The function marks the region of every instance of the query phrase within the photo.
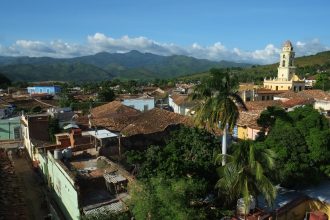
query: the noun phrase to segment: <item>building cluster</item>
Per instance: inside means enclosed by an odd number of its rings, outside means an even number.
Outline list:
[[[56,219],[79,219],[84,216],[110,212],[119,212],[127,210],[127,201],[130,196],[129,187],[135,180],[134,176],[138,167],[125,167],[120,163],[123,153],[128,150],[142,150],[151,145],[163,145],[171,132],[182,125],[193,126],[194,107],[200,103],[191,100],[190,95],[193,91],[195,84],[176,84],[175,88],[163,89],[156,87],[143,87],[140,94],[129,94],[119,95],[116,100],[90,109],[85,115],[80,112],[75,112],[70,108],[60,108],[42,101],[41,96],[46,99],[59,93],[61,88],[57,86],[40,86],[28,87],[27,91],[29,97],[38,102],[48,105],[44,113],[32,114],[20,113],[18,117],[9,118],[16,106],[2,100],[5,111],[0,111],[0,140],[22,140],[22,145],[26,150],[36,170],[40,172],[54,202],[50,203],[52,215]],[[313,79],[303,80],[296,75],[294,63],[294,51],[291,43],[286,41],[280,56],[280,61],[277,78],[264,80],[264,86],[258,86],[251,84],[240,84],[239,93],[246,104],[248,111],[241,111],[236,126],[231,134],[233,138],[256,140],[262,128],[258,125],[257,121],[263,111],[270,106],[282,107],[287,111],[291,111],[295,108],[306,105],[311,105],[328,117],[330,110],[330,94],[320,90],[307,89],[313,87]],[[74,88],[75,98],[83,101],[91,98],[79,92],[81,88]],[[302,206],[313,205],[320,205],[313,200],[307,199],[296,202]],[[54,119],[62,132],[52,133]],[[26,100],[16,93],[16,99],[24,103]],[[278,213],[288,215],[287,207]],[[221,132],[214,131],[214,135],[221,135]]]
[[[131,149],[142,150],[152,144],[164,144],[169,133],[181,125],[193,125],[190,118],[159,108],[146,109],[142,111],[126,105],[119,101],[115,101],[93,108],[88,116],[79,116],[71,117],[69,121],[63,122],[63,132],[54,134],[55,140],[52,144],[48,132],[52,115],[58,115],[69,112],[51,108],[49,112],[43,114],[27,115],[23,114],[20,119],[22,130],[23,143],[33,163],[34,167],[40,171],[57,205],[52,206],[53,216],[64,217],[70,219],[78,219],[82,216],[86,216],[100,213],[125,211],[127,207],[127,200],[129,196],[129,184],[134,181],[134,169],[129,167],[123,167],[119,162],[124,152]]]

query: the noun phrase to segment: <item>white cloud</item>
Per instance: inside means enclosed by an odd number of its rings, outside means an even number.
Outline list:
[[[126,35],[119,38],[113,38],[102,33],[96,33],[87,37],[87,41],[83,44],[78,44],[70,43],[59,40],[49,42],[25,40],[18,40],[13,44],[9,46],[0,45],[0,55],[17,56],[33,56],[68,57],[73,57],[93,54],[104,51],[112,53],[119,52],[121,53],[133,50],[137,50],[144,53],[152,53],[162,55],[185,55],[194,57],[219,61],[220,60],[228,60],[240,62],[261,63],[261,64],[277,62],[278,61],[281,45],[268,44],[263,49],[259,49],[252,51],[246,51],[239,48],[228,48],[220,42],[217,42],[212,45],[204,46],[194,42],[191,46],[185,47],[171,43],[161,43],[145,37],[130,37]],[[310,55],[321,51],[330,50],[329,46],[324,45],[317,38],[309,41],[297,41],[294,45],[297,56]]]

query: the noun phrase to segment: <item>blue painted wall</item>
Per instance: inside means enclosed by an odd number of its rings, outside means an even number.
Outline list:
[[[62,89],[58,86],[35,86],[33,87],[28,87],[27,89],[29,94],[38,94],[42,93],[47,94],[51,94],[53,95],[59,93],[61,90]]]

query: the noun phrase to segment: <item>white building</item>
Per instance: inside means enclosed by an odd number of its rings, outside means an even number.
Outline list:
[[[173,94],[169,96],[169,105],[173,110],[176,113],[183,115],[192,115],[193,113],[192,109],[195,105],[194,102],[190,101],[188,95],[186,94]]]
[[[145,112],[154,108],[155,106],[155,101],[154,97],[144,95],[142,96],[123,96],[122,99],[123,100],[122,103],[123,104],[130,107],[134,108],[141,111],[141,112]]]

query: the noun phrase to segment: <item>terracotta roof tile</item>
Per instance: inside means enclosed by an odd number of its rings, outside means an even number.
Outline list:
[[[265,110],[267,107],[272,106],[280,106],[280,107],[282,106],[282,102],[279,100],[270,100],[266,101],[252,101],[246,102],[246,106],[249,111],[258,110]]]
[[[260,128],[257,123],[258,118],[259,118],[262,111],[263,110],[255,110],[253,111],[249,111],[243,112],[245,111],[240,112],[238,122],[237,120],[237,125],[240,126],[245,126],[253,128]]]
[[[165,130],[168,126],[182,124],[192,126],[193,124],[191,118],[175,113],[168,111],[156,108],[155,108],[151,110],[143,113],[137,117],[138,118],[122,130],[122,134],[129,136],[139,134],[146,134],[160,132]]]
[[[330,93],[328,92],[326,92],[322,90],[304,90],[300,92],[299,91],[298,95],[307,97],[308,98],[312,98],[316,100],[323,100],[330,101]]]
[[[137,114],[141,112],[135,109],[124,105],[119,101],[108,102],[107,104],[96,107],[91,110],[92,115],[96,118],[100,118],[104,117],[111,116],[114,114]]]
[[[181,105],[191,106],[195,105],[195,102],[189,99],[189,96],[186,94],[177,94],[175,93],[171,95],[171,97],[173,100],[173,101],[175,104],[180,106]]]
[[[124,105],[120,102],[118,101],[114,101],[107,104],[94,108],[91,110],[92,116],[92,126],[98,126],[105,127],[111,130],[116,131],[120,131],[133,121],[134,121],[139,114],[141,114],[141,112],[133,108]]]
[[[311,104],[315,102],[314,101],[312,98],[294,98],[283,102],[283,106],[286,108],[290,108],[295,106]]]
[[[287,91],[281,94],[277,95],[276,96],[276,97],[289,99],[299,97],[299,95],[291,90]]]

